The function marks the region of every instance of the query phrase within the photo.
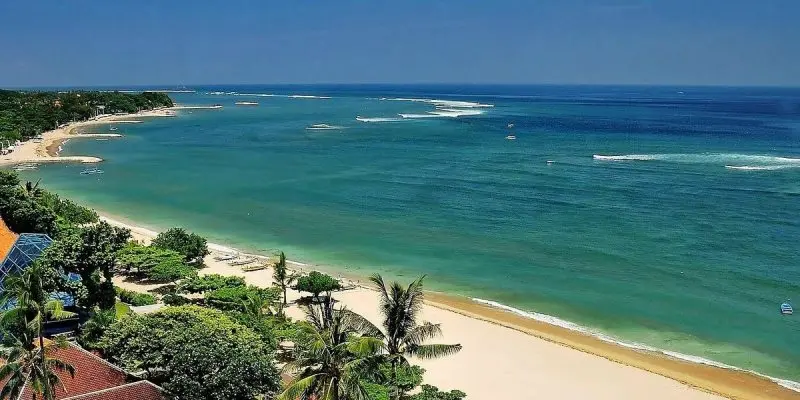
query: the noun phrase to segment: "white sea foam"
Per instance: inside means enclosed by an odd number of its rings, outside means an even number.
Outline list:
[[[292,98],[307,99],[329,99],[332,97],[326,96],[306,95],[289,95],[288,97]]]
[[[630,161],[653,161],[674,163],[697,164],[717,164],[729,169],[740,170],[760,170],[765,171],[786,169],[789,168],[800,168],[800,158],[794,158],[778,156],[760,155],[754,155],[731,153],[699,153],[695,154],[639,154],[617,155],[601,155],[597,154],[593,155],[593,159],[601,161],[613,161],[617,162]]]
[[[432,111],[429,113],[436,115],[448,117],[455,117],[464,116],[479,115],[485,112],[481,110],[469,109],[461,109],[441,108],[436,111]]]
[[[432,118],[436,118],[443,117],[443,115],[438,115],[430,113],[428,114],[412,114],[400,113],[402,114],[398,114],[404,119],[411,119]]]
[[[703,364],[731,370],[745,371],[770,380],[782,386],[795,391],[800,392],[800,382],[777,378],[762,374],[752,370],[748,370],[707,359],[702,357],[689,355],[677,352],[659,349],[654,347],[638,343],[624,342],[610,336],[577,324],[549,315],[521,310],[498,302],[476,298],[472,298],[473,301],[516,314],[528,318],[552,325],[587,334],[607,342],[629,348],[659,353],[675,358],[694,363]]]
[[[362,122],[374,123],[381,122],[395,122],[402,121],[402,119],[400,118],[375,117],[364,117],[358,116],[355,120]]]
[[[453,108],[482,108],[495,107],[491,104],[484,104],[475,102],[434,99],[418,98],[381,98],[381,100],[392,101],[397,101],[420,102],[432,104],[438,107]]]
[[[726,165],[725,168],[727,169],[747,171],[769,171],[786,169],[793,168],[800,168],[800,164],[789,164],[787,165],[778,165],[760,166],[756,166],[746,165],[740,166]]]

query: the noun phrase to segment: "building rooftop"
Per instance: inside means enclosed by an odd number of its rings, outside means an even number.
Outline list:
[[[51,356],[72,365],[76,371],[73,378],[65,370],[57,372],[63,386],[57,386],[54,400],[161,400],[165,398],[159,387],[147,381],[140,381],[129,383],[130,376],[122,369],[93,354],[74,344],[70,343],[66,348],[56,349]],[[33,398],[30,386],[26,386],[17,400]]]
[[[4,260],[11,249],[13,245],[17,239],[18,235],[12,231],[7,226],[4,221],[0,217],[0,261]]]

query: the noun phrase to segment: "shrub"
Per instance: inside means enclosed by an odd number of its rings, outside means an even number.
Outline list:
[[[116,292],[122,302],[127,303],[133,306],[144,306],[149,305],[156,304],[156,299],[153,295],[146,293],[141,293],[120,288],[116,287]]]
[[[181,282],[181,290],[190,293],[201,293],[229,287],[242,287],[246,286],[244,278],[233,276],[224,276],[217,274],[210,274],[212,275],[196,276],[190,278],[185,281]]]
[[[172,293],[168,293],[162,297],[162,301],[169,306],[180,306],[189,303],[189,299],[183,296],[176,294]]]
[[[264,299],[275,301],[279,301],[280,296],[276,289],[264,289],[253,286],[239,286],[235,287],[225,287],[205,293],[205,301],[207,305],[222,310],[242,310],[245,302],[249,296],[254,295]]]

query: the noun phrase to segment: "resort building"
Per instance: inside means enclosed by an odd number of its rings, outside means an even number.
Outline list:
[[[0,221],[0,291],[2,291],[3,281],[10,275],[21,271],[29,265],[52,243],[52,239],[46,234],[33,234],[27,233],[18,235],[9,229],[1,218]]]

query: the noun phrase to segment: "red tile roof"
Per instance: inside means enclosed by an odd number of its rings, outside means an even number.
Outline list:
[[[87,394],[66,398],[61,400],[162,400],[165,398],[159,387],[148,381],[141,381]]]
[[[68,347],[54,350],[49,356],[65,362],[73,366],[75,371],[74,377],[70,376],[68,372],[62,371],[57,372],[63,386],[56,387],[55,400],[79,399],[96,400],[160,400],[164,399],[159,387],[147,381],[128,383],[128,374],[118,367],[74,344],[70,343]],[[32,398],[31,386],[26,386],[18,399],[28,399]]]
[[[5,258],[13,246],[17,239],[18,235],[13,232],[9,229],[0,217],[0,262],[2,262]]]

